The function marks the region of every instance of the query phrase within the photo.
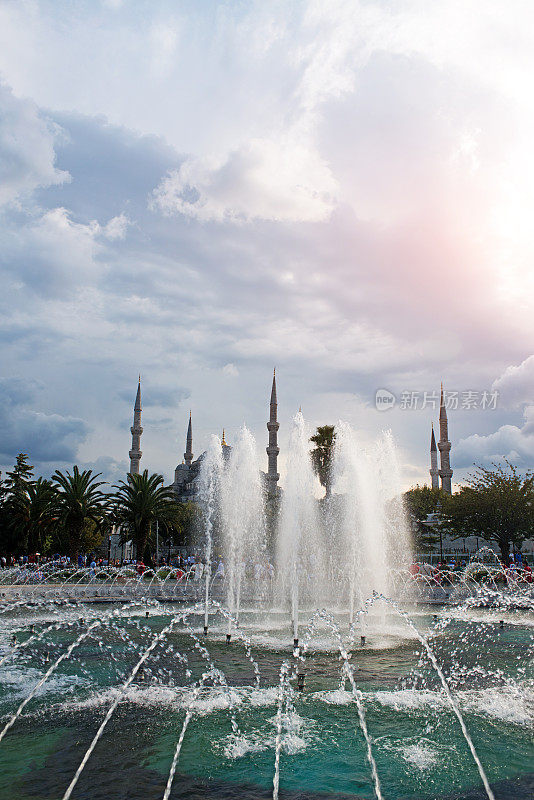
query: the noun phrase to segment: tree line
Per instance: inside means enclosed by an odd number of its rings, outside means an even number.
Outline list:
[[[194,525],[198,512],[193,503],[179,503],[171,487],[165,487],[163,477],[158,474],[149,474],[147,470],[138,475],[129,474],[114,487],[99,479],[102,475],[89,469],[81,470],[75,465],[71,471],[55,471],[51,479],[35,476],[27,454],[20,453],[12,470],[0,477],[0,554],[5,556],[39,552],[42,556],[55,553],[67,554],[75,560],[79,553],[95,551],[114,528],[120,529],[122,541],[133,540],[137,558],[150,565],[152,561],[151,552],[157,524],[160,532],[176,544],[184,544]]]
[[[29,464],[28,455],[20,453],[12,470],[0,477],[0,555],[16,555],[39,552],[43,555],[61,553],[76,558],[78,553],[95,551],[114,527],[120,528],[122,541],[133,540],[137,557],[150,564],[157,523],[161,535],[179,545],[190,543],[200,515],[199,507],[192,502],[180,503],[170,487],[165,487],[163,476],[155,474],[128,475],[116,485],[110,486],[100,479],[100,474],[74,466],[72,472],[56,470],[51,479],[34,476],[34,467]],[[511,547],[519,550],[525,539],[534,538],[534,471],[522,473],[507,460],[491,469],[480,466],[452,496],[427,486],[416,486],[405,493],[404,498],[411,522],[416,550],[431,550],[443,532],[454,538],[473,536],[498,544],[503,562],[508,563]],[[336,436],[334,426],[319,426],[310,441],[316,446],[310,453],[314,468],[329,497],[331,490],[331,469]],[[432,523],[428,523],[428,514],[437,516]]]
[[[503,563],[508,563],[511,548],[519,551],[524,541],[534,537],[534,474],[531,470],[523,474],[505,459],[503,464],[493,464],[491,469],[479,465],[455,494],[449,495],[440,489],[432,489],[427,486],[417,486],[406,492],[405,498],[412,525],[416,549],[426,550],[433,547],[441,534],[445,533],[454,538],[476,536],[484,540],[497,543]],[[436,514],[436,521],[429,524],[427,518],[429,514]]]

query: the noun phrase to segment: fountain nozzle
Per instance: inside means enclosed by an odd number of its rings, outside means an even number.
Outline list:
[[[33,624],[31,624],[30,627],[30,633],[34,633],[35,629],[35,625]]]
[[[85,619],[82,617],[80,617],[79,620],[79,624],[82,625],[85,623]]]
[[[149,613],[148,609],[145,613],[145,617],[147,618],[149,617]]]
[[[12,648],[13,647],[15,646],[17,642],[17,638],[16,635],[13,635],[11,643]]]
[[[204,625],[203,632],[204,632],[204,636],[207,636],[208,630],[208,625]]]
[[[297,690],[300,692],[304,692],[305,674],[303,673],[298,673],[297,676]]]
[[[294,638],[293,645],[294,649],[298,649],[299,645],[299,640],[298,638]]]
[[[504,627],[504,620],[500,620],[500,628],[503,629]]]
[[[360,639],[362,648],[364,645],[365,647],[366,641],[366,637],[365,635],[361,635]]]
[[[226,644],[229,644],[231,640],[231,635],[232,634],[228,633],[226,635]]]

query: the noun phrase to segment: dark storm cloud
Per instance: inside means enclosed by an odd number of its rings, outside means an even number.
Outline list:
[[[38,398],[44,384],[37,380],[3,376],[0,380],[0,458],[4,461],[12,459],[20,452],[28,453],[32,462],[69,462],[75,459],[78,446],[86,437],[90,428],[82,419],[56,414],[44,413],[38,410]]]

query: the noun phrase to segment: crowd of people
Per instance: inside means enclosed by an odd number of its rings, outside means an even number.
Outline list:
[[[13,556],[0,556],[0,569],[17,568],[38,571],[41,576],[47,571],[64,568],[82,570],[88,567],[92,578],[97,572],[111,568],[118,569],[128,567],[141,576],[148,570],[155,571],[169,569],[167,576],[179,580],[184,579],[198,583],[206,577],[207,562],[205,556],[198,551],[187,554],[178,554],[168,558],[162,557],[158,559],[154,556],[151,566],[141,560],[133,559],[111,559],[91,553],[78,555],[77,559],[72,560],[70,556],[59,554],[46,556],[36,553]],[[506,567],[497,560],[490,564],[471,564],[465,559],[451,559],[435,564],[424,562],[413,562],[409,569],[414,579],[430,579],[439,584],[449,584],[454,582],[470,567],[482,570],[489,566],[493,579],[506,582],[515,579],[530,583],[534,583],[534,574],[530,565],[519,553],[512,558]],[[275,574],[275,567],[265,555],[257,560],[243,561],[241,567],[243,576],[248,580],[257,582],[272,581]],[[224,580],[227,570],[223,556],[215,555],[210,564],[210,578]]]
[[[89,568],[91,577],[98,571],[111,567],[117,569],[129,567],[142,576],[149,569],[154,571],[168,569],[177,580],[187,577],[190,581],[199,582],[206,576],[207,560],[199,551],[187,555],[177,554],[170,558],[160,557],[157,561],[154,555],[151,567],[139,559],[111,559],[93,554],[80,554],[73,560],[70,556],[59,554],[44,557],[37,553],[27,555],[0,557],[0,568],[4,569],[17,567],[22,569],[37,570],[42,574],[43,568],[71,569],[75,568],[81,570]],[[256,561],[242,562],[243,575],[256,581],[274,578],[274,565],[265,557]],[[211,562],[210,576],[214,579],[224,579],[227,571],[223,557],[216,555]]]
[[[432,579],[441,584],[452,582],[463,573],[470,565],[466,559],[453,559],[435,564],[431,564],[424,562],[416,562],[411,565],[410,571],[414,578],[420,577]],[[473,569],[483,572],[486,568],[490,567],[493,578],[505,582],[515,578],[531,584],[534,580],[534,575],[532,569],[527,560],[522,558],[522,554],[518,553],[511,559],[509,564],[505,566],[501,562],[496,560],[492,563],[477,562],[471,565]]]

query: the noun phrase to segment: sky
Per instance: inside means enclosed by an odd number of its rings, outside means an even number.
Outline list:
[[[428,480],[430,427],[437,419],[436,393],[442,380],[448,395],[453,482],[465,479],[473,466],[506,457],[525,470],[534,464],[534,92],[534,6],[530,0],[399,0],[393,3],[374,0],[145,0],[0,0],[0,469],[9,468],[18,452],[27,452],[40,475],[82,464],[116,482],[127,471],[133,403],[140,373],[143,398],[142,466],[169,479],[183,456],[188,415],[192,412],[195,455],[224,427],[230,445],[244,422],[253,430],[264,469],[270,384],[277,367],[282,483],[290,421],[300,405],[310,428],[344,419],[359,429],[363,447],[386,428],[394,432],[405,486]],[[376,390],[392,392],[393,408],[377,409]]]

